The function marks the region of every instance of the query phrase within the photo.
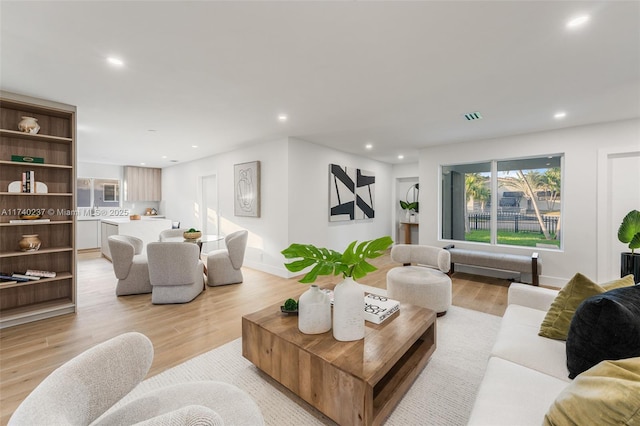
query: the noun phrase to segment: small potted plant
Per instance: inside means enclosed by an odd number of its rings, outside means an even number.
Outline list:
[[[621,253],[621,278],[629,274],[633,274],[635,283],[640,282],[640,253],[635,253],[635,249],[640,248],[640,211],[636,210],[632,210],[624,217],[618,231],[618,238],[620,242],[627,244],[631,252],[625,252]]]
[[[189,229],[183,233],[183,237],[186,239],[197,239],[201,237],[202,236],[202,232],[194,228]]]

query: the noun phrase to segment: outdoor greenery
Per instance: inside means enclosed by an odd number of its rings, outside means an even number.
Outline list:
[[[535,233],[514,232],[498,231],[497,235],[498,243],[502,244],[524,246],[531,247],[535,247],[537,243],[541,243],[557,245],[559,248],[560,242],[559,240],[546,240],[543,234]],[[486,243],[490,243],[490,230],[474,230],[465,234],[465,241],[479,242]]]

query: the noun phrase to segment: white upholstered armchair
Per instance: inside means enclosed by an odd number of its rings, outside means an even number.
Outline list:
[[[244,260],[244,256],[248,237],[248,233],[245,229],[228,234],[225,238],[226,249],[216,250],[207,254],[207,266],[208,286],[214,286],[241,283],[243,279],[241,268]]]
[[[212,381],[189,382],[165,387],[149,392],[118,408],[111,408],[143,380],[152,364],[153,356],[153,345],[147,337],[137,332],[130,332],[118,336],[99,344],[75,357],[54,371],[37,386],[15,411],[9,421],[8,425],[120,425],[142,423],[149,425],[220,425],[224,424],[263,425],[264,421],[260,410],[253,400],[242,390],[230,384]]]
[[[198,245],[187,242],[152,242],[147,245],[147,254],[149,266],[149,272],[152,289],[152,304],[183,303],[191,301],[204,290],[204,265],[200,258],[200,249]]]
[[[169,240],[167,239],[179,238],[183,237],[184,232],[188,230],[189,229],[183,228],[178,228],[174,229],[167,229],[160,232],[159,237],[159,241],[161,242]]]
[[[423,245],[396,244],[391,251],[391,259],[404,265],[391,269],[387,274],[387,294],[390,298],[434,310],[440,316],[444,315],[452,302],[452,280],[447,274],[450,267],[450,253],[442,248]]]
[[[116,287],[116,296],[136,294],[151,293],[152,290],[150,281],[147,257],[142,253],[143,245],[143,241],[136,237],[123,235],[113,235],[108,237],[108,244],[111,255],[114,272],[118,280]]]

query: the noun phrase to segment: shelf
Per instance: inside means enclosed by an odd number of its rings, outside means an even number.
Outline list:
[[[72,169],[73,167],[68,165],[54,164],[42,163],[38,163],[22,162],[16,161],[0,160],[0,164],[4,165],[19,166],[39,167],[46,168],[68,169]]]
[[[0,136],[5,137],[17,138],[35,141],[43,142],[66,143],[72,144],[73,139],[71,138],[52,136],[40,134],[34,134],[11,130],[4,129],[0,129]]]
[[[73,251],[73,247],[54,247],[50,248],[42,248],[36,251],[31,251],[25,252],[14,250],[16,251],[8,251],[0,252],[0,258],[8,258],[13,257],[26,256],[46,254]]]
[[[75,313],[75,305],[69,298],[61,298],[33,304],[20,306],[15,308],[5,309],[0,312],[0,328],[4,328],[51,317],[68,313]]]
[[[0,210],[0,270],[7,272],[24,271],[28,269],[58,271],[57,277],[0,285],[0,328],[8,327],[74,312],[77,293],[75,243],[76,151],[76,106],[0,91],[0,199],[2,206]],[[8,192],[12,182],[21,181],[21,172],[34,171],[38,181],[46,184],[49,192],[45,193]],[[21,235],[38,234],[44,245],[37,251],[23,252],[18,249]],[[37,119],[40,126],[40,134],[32,134],[19,131],[18,126],[23,116],[32,116]],[[11,219],[17,219],[25,210],[40,211],[51,221],[10,223]],[[14,156],[44,158],[45,163],[10,161]]]
[[[14,283],[10,283],[5,284],[0,282],[0,290],[8,288],[25,286],[32,285],[44,284],[48,283],[72,278],[72,274],[68,272],[60,272],[53,278],[42,278],[38,280],[22,281]]]
[[[24,223],[0,223],[0,227],[26,226],[39,226],[43,225],[46,226],[50,225],[67,224],[71,224],[74,222],[70,220],[56,220],[54,221],[46,222]]]
[[[12,192],[0,192],[0,195],[13,196],[66,196],[70,197],[74,195],[75,194],[69,193],[34,193]]]

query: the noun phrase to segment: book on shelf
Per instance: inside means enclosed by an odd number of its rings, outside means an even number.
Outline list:
[[[0,273],[0,280],[4,281],[6,283],[25,282],[30,281],[28,280],[30,279],[13,277],[12,274],[10,274]]]
[[[30,276],[25,274],[19,273],[13,273],[12,276],[12,278],[16,279],[20,279],[33,280],[33,281],[41,279],[41,277],[37,276]]]
[[[43,223],[52,221],[48,218],[42,218],[40,219],[31,219],[33,220],[25,219],[13,219],[8,222],[10,223],[17,224],[36,223]]]
[[[366,294],[364,298],[365,304],[364,311],[365,309],[365,320],[378,324],[381,323],[399,310],[400,305],[399,301],[387,298],[386,296],[371,294]]]
[[[52,278],[56,277],[56,272],[49,271],[37,270],[28,269],[25,273],[26,276],[37,277],[48,278]]]
[[[35,193],[36,191],[35,175],[35,171],[27,171],[22,173],[22,192],[25,193]]]
[[[10,278],[0,278],[0,286],[10,284],[14,284],[18,282],[17,280]]]

